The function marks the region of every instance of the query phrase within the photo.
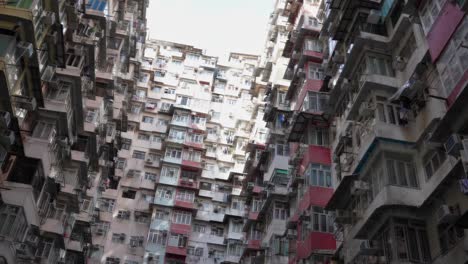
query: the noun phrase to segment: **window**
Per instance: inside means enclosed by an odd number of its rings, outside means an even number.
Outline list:
[[[149,116],[143,116],[142,121],[144,123],[153,123],[154,118]]]
[[[206,118],[198,116],[192,116],[192,123],[199,125],[203,125],[201,126],[205,125],[206,121]]]
[[[367,63],[367,73],[370,74],[374,74],[388,76],[393,76],[395,75],[392,64],[392,60],[389,58],[387,58],[379,56],[370,55],[366,57]]]
[[[155,173],[145,172],[144,177],[145,180],[157,181],[156,180],[157,175]]]
[[[86,113],[85,122],[92,123],[96,122],[98,117],[98,113],[99,113],[98,109],[88,109]]]
[[[179,168],[177,167],[173,167],[165,166],[162,168],[161,175],[161,176],[166,177],[175,178],[173,177],[178,177],[179,173]]]
[[[398,185],[400,186],[418,188],[418,181],[416,172],[413,161],[400,160],[392,158],[386,158],[386,167],[389,178],[389,183],[394,185]]]
[[[203,143],[203,138],[205,137],[201,134],[197,134],[193,133],[189,135],[190,141],[191,142],[195,143],[199,143],[199,144]]]
[[[311,230],[319,232],[324,232],[333,233],[334,231],[334,222],[332,218],[328,213],[322,209],[324,208],[314,206],[312,209],[311,226]]]
[[[263,203],[262,201],[257,199],[253,199],[252,201],[252,205],[251,210],[253,212],[259,212],[261,210]]]
[[[115,207],[115,200],[113,199],[109,199],[101,198],[99,204],[99,209],[104,212],[108,212],[112,213]]]
[[[151,88],[151,91],[155,93],[160,93],[162,88],[158,86],[155,86]]]
[[[240,219],[240,221],[233,220],[231,225],[230,226],[231,232],[238,233],[242,233],[243,223]]]
[[[308,138],[307,143],[309,144],[321,146],[329,146],[329,133],[328,129],[325,129],[316,128],[312,129],[308,129]]]
[[[169,133],[169,139],[172,139],[182,141],[185,139],[186,133],[184,130],[171,129]]]
[[[277,145],[276,143],[276,154],[280,156],[289,156],[289,145],[287,144],[278,143]]]
[[[206,182],[200,182],[200,189],[203,190],[211,191],[212,189],[212,183]]]
[[[176,200],[184,201],[193,202],[194,200],[195,195],[193,191],[183,190],[181,190],[176,193]]]
[[[142,236],[131,236],[130,239],[129,243],[130,247],[134,248],[137,247],[143,247],[144,239],[144,237]]]
[[[276,202],[274,206],[273,213],[273,217],[274,219],[285,220],[289,217],[288,208],[287,204]]]
[[[308,94],[304,99],[303,106],[303,110],[306,111],[319,112],[324,111],[325,107],[327,106],[328,100],[328,95],[320,93],[314,92],[308,92]]]
[[[447,253],[450,249],[457,245],[459,241],[461,241],[464,237],[464,229],[460,227],[455,223],[450,223],[452,224],[443,224],[438,226],[438,231],[440,246],[442,254],[443,254]],[[459,214],[459,207],[457,207],[458,211],[456,214]]]
[[[237,101],[236,99],[229,99],[227,100],[228,104],[233,105],[234,105],[238,102]]]
[[[183,224],[190,225],[191,223],[191,218],[192,216],[190,212],[178,211],[174,211],[172,217],[172,221],[175,223],[179,224]]]
[[[130,112],[133,114],[139,114],[141,109],[141,105],[139,104],[133,104],[132,103]]]
[[[196,248],[192,246],[189,246],[187,249],[187,253],[188,255],[199,256],[199,257],[203,256],[203,248],[199,247],[196,247]]]
[[[185,247],[187,246],[188,238],[187,236],[180,234],[171,234],[168,242],[168,246],[179,247]]]
[[[43,257],[45,258],[49,257],[50,251],[53,249],[54,241],[52,238],[43,238],[39,243],[36,251],[35,256],[39,257]]]
[[[188,106],[190,105],[191,98],[184,96],[177,96],[177,98],[176,102],[181,105]]]
[[[211,229],[211,235],[217,236],[221,237],[224,236],[224,227],[218,226],[212,226]]]
[[[330,167],[325,165],[317,164],[310,164],[304,174],[305,178],[305,181],[308,186],[317,186],[330,188],[332,187]]]
[[[428,0],[430,1],[426,1],[426,3],[422,9],[421,8],[420,14],[421,22],[423,26],[423,28],[426,34],[429,32],[434,22],[437,18],[445,2],[445,0]]]
[[[142,151],[140,151],[134,150],[132,156],[134,158],[144,160],[145,158],[146,153]]]
[[[287,238],[283,238],[278,236],[273,236],[270,243],[272,246],[272,251],[274,255],[288,256],[289,254],[289,241]]]
[[[120,258],[114,257],[107,257],[105,263],[106,264],[120,264]]]
[[[401,219],[391,219],[378,234],[374,240],[383,245],[384,253],[388,261],[392,261],[394,255],[397,259],[393,262],[404,263],[402,262],[421,263],[428,263],[430,260],[430,252],[425,227],[425,223],[421,221]]]
[[[167,232],[165,231],[155,230],[151,230],[148,235],[148,242],[149,244],[166,245],[167,236]]]
[[[160,126],[167,126],[169,122],[167,121],[169,120],[162,119],[158,119],[157,121],[157,125]]]
[[[181,159],[182,157],[182,151],[181,149],[171,148],[166,148],[165,157],[168,158]]]
[[[33,137],[37,138],[46,139],[52,139],[55,135],[55,126],[52,122],[48,122],[41,120],[39,120],[34,128]]]
[[[172,188],[164,187],[159,187],[156,192],[156,197],[162,199],[171,199],[173,198],[173,194],[174,192]]]
[[[193,232],[201,233],[205,233],[206,231],[206,226],[201,224],[194,224],[193,227]]]
[[[125,243],[126,235],[125,233],[112,233],[112,241],[113,243],[117,243],[121,244]]]
[[[320,65],[312,63],[309,63],[308,66],[308,78],[311,79],[322,80],[324,76],[324,72]]]
[[[445,151],[439,150],[435,151],[432,151],[426,154],[423,160],[425,172],[427,179],[430,179],[432,176],[440,167],[445,160],[446,159],[446,155]]]
[[[188,150],[190,151],[184,153],[184,159],[187,160],[196,162],[200,162],[201,160],[201,152],[199,151],[192,151]]]
[[[131,215],[131,212],[127,210],[119,210],[117,216],[118,219],[125,220],[129,220]]]
[[[129,150],[131,146],[132,142],[132,140],[131,139],[123,138],[122,139],[122,144],[121,148],[125,150]]]
[[[116,162],[116,168],[121,170],[125,168],[126,164],[126,159],[122,158],[118,158]]]
[[[403,125],[407,123],[408,117],[409,112],[404,112],[405,109],[402,109],[401,107],[391,104],[387,103],[387,98],[381,96],[377,96],[376,98],[377,104],[377,115],[380,121],[396,125]]]
[[[145,133],[139,133],[138,135],[138,139],[140,140],[149,141],[150,139],[150,135]]]
[[[211,117],[213,120],[219,120],[221,116],[221,113],[219,112],[212,112]]]
[[[172,105],[171,103],[163,102],[162,101],[160,109],[163,111],[169,111]]]
[[[164,220],[168,220],[169,218],[169,212],[164,210],[158,209],[157,209],[155,214],[155,218],[157,219]]]
[[[141,173],[141,171],[139,170],[130,169],[129,171],[128,169],[127,176],[129,178],[140,177]]]
[[[122,193],[122,197],[124,198],[131,199],[135,199],[136,193],[136,191],[132,190],[124,190]]]
[[[0,235],[12,238],[16,241],[21,241],[25,233],[28,226],[26,222],[26,218],[23,211],[21,207],[5,204],[0,207]]]
[[[307,39],[304,44],[304,46],[305,50],[318,52],[322,52],[322,43],[317,39]]]
[[[232,256],[241,256],[244,248],[243,244],[239,242],[234,242],[236,243],[232,243],[228,244],[228,254]]]
[[[108,222],[100,221],[92,224],[91,229],[92,233],[101,236],[105,236],[107,233],[110,227],[110,223]]]
[[[47,95],[47,99],[61,101],[65,101],[68,96],[69,90],[71,86],[69,83],[65,83],[59,80],[58,85],[54,86],[50,85],[48,87]]]

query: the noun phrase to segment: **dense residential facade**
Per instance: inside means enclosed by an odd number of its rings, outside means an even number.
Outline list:
[[[0,263],[104,263],[108,264],[259,263],[468,263],[468,168],[467,141],[468,25],[466,1],[420,0],[274,0],[262,55],[231,53],[226,64],[190,45],[146,38],[148,0],[37,0],[0,2],[0,169]]]

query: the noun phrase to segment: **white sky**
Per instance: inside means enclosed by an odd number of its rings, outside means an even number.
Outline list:
[[[197,48],[206,49],[208,55],[220,57],[221,61],[225,61],[229,52],[238,52],[261,55],[264,45],[269,16],[273,9],[273,0],[149,0],[149,7],[147,11],[147,15],[149,38],[169,41],[192,45]]]

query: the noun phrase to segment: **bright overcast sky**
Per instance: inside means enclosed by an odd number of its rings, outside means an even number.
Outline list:
[[[149,0],[149,7],[147,11],[147,16],[149,32],[149,38],[171,41],[190,45],[207,50],[208,55],[218,56],[223,60],[227,58],[229,52],[240,52],[261,55],[264,44],[269,16],[273,9],[273,0]]]

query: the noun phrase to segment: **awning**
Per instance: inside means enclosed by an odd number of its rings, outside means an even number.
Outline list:
[[[325,208],[325,210],[329,210],[344,209],[351,199],[351,191],[350,193],[352,183],[358,178],[358,174],[352,174],[348,176],[344,176],[337,188],[328,202]]]

